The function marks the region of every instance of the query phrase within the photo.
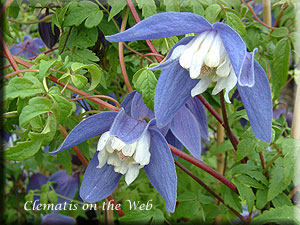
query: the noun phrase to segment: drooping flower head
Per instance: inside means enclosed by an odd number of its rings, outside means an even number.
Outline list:
[[[187,101],[192,96],[198,95],[205,91],[212,82],[217,82],[212,94],[216,94],[225,88],[225,100],[230,104],[229,93],[236,85],[241,97],[255,135],[260,139],[267,142],[271,141],[272,107],[271,94],[268,80],[262,67],[254,60],[254,56],[256,49],[252,53],[248,53],[245,44],[239,34],[226,24],[218,22],[211,24],[201,16],[191,13],[168,12],[157,14],[147,18],[126,31],[106,37],[107,40],[114,42],[129,41],[162,38],[193,33],[198,33],[198,35],[186,37],[180,40],[171,50],[164,63],[149,70],[163,69],[156,87],[154,103],[155,115],[159,127],[162,127],[169,123],[177,112]]]
[[[67,149],[97,135],[102,134],[98,142],[97,151],[90,162],[83,179],[80,191],[80,195],[83,200],[91,203],[101,200],[109,195],[113,192],[122,176],[124,174],[127,185],[131,184],[138,176],[140,169],[144,169],[150,181],[165,200],[168,211],[174,212],[176,200],[176,189],[177,181],[173,158],[167,143],[166,139],[170,140],[176,147],[182,148],[182,144],[185,145],[192,155],[199,159],[201,154],[201,137],[207,140],[207,125],[205,111],[202,103],[198,100],[191,99],[176,115],[171,123],[161,129],[157,127],[153,112],[143,103],[142,95],[135,91],[127,96],[121,105],[122,109],[118,112],[104,112],[87,118],[80,123],[73,129],[59,148],[50,154],[55,155],[59,152]]]

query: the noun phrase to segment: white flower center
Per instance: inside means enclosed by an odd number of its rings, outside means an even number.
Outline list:
[[[182,67],[188,70],[191,78],[194,79],[201,79],[197,85],[192,89],[191,94],[193,97],[204,92],[208,87],[212,81],[217,82],[212,94],[218,94],[222,89],[226,89],[225,94],[225,100],[230,103],[229,96],[228,98],[229,91],[233,89],[237,82],[237,78],[233,69],[231,62],[227,53],[224,47],[222,40],[220,36],[217,32],[213,31],[207,31],[198,35],[187,44],[185,45],[180,45],[174,49],[173,53],[171,57],[174,58],[179,58],[179,62]]]
[[[145,165],[149,164],[151,155],[149,150],[150,146],[150,135],[148,131],[140,137],[140,139],[128,145],[118,138],[110,135],[109,130],[108,132],[103,133],[98,142],[97,151],[99,151],[98,158],[99,164],[97,168],[103,167],[106,163],[114,166],[114,171],[125,175],[125,181],[128,185],[134,181],[137,177],[139,173],[139,169],[143,168]]]

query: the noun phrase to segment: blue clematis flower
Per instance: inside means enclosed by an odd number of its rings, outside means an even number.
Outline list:
[[[55,225],[59,224],[70,225],[75,225],[76,223],[75,219],[71,217],[60,214],[52,213],[51,214],[43,215],[41,215],[41,225]]]
[[[20,43],[15,46],[11,47],[10,50],[12,54],[17,56],[22,55],[27,59],[34,57],[41,53],[40,48],[44,48],[45,46],[44,42],[39,38],[33,38],[32,40],[31,36],[27,35],[24,36],[24,41]]]
[[[179,109],[185,104],[190,97],[203,93],[212,82],[217,82],[212,94],[216,94],[225,88],[225,100],[230,104],[229,92],[236,86],[248,115],[250,123],[257,138],[267,142],[271,141],[272,109],[272,105],[271,94],[268,80],[262,67],[253,59],[257,49],[250,53],[247,52],[245,44],[239,34],[226,24],[219,22],[212,24],[202,17],[193,13],[183,12],[167,12],[157,14],[147,18],[126,31],[106,37],[107,41],[116,42],[129,41],[162,38],[193,33],[198,33],[198,35],[186,37],[180,40],[171,50],[165,62],[156,67],[150,68],[150,70],[162,69],[161,75],[156,86],[154,103],[155,115],[159,127],[163,127],[170,122]]]
[[[110,195],[116,187],[122,175],[125,175],[125,181],[128,185],[134,181],[137,177],[141,168],[143,168],[152,184],[162,196],[165,199],[167,211],[174,212],[176,200],[176,194],[177,180],[173,158],[166,140],[171,138],[172,144],[182,148],[182,142],[191,153],[191,154],[200,159],[201,151],[201,137],[207,139],[208,135],[206,117],[204,107],[200,101],[192,99],[179,111],[172,122],[163,128],[157,128],[154,113],[144,103],[141,95],[135,91],[129,94],[121,104],[122,108],[119,112],[105,112],[89,117],[81,122],[73,129],[59,148],[50,154],[55,155],[59,152],[67,149],[97,135],[102,134],[97,145],[97,151],[90,162],[83,179],[80,191],[80,195],[83,200],[92,203],[103,199]],[[149,121],[148,123],[144,120],[146,117]]]

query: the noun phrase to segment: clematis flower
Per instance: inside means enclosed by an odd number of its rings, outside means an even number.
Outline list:
[[[158,127],[163,127],[170,122],[178,111],[187,101],[190,97],[203,93],[211,83],[216,83],[212,94],[216,94],[225,88],[225,100],[230,104],[229,92],[236,86],[241,97],[252,127],[257,138],[267,142],[271,141],[272,109],[272,105],[271,94],[268,80],[262,67],[253,59],[257,49],[250,53],[246,52],[246,46],[239,34],[226,24],[219,22],[212,24],[202,17],[193,13],[183,12],[167,12],[157,14],[147,18],[126,31],[106,37],[107,41],[117,42],[162,38],[173,36],[184,35],[190,33],[198,33],[198,35],[186,37],[180,40],[171,50],[165,61],[156,67],[150,68],[150,70],[162,69],[161,75],[156,86],[154,103],[155,115]]]
[[[44,42],[39,38],[33,38],[32,40],[31,36],[27,35],[24,36],[24,41],[20,43],[15,46],[11,47],[10,50],[12,54],[17,56],[22,55],[27,59],[34,57],[41,53],[42,52],[38,49],[40,48],[44,48],[45,46]]]
[[[50,154],[55,155],[59,152],[65,150],[86,140],[95,136],[102,134],[98,143],[97,150],[89,164],[83,179],[79,194],[84,201],[92,203],[99,201],[109,196],[115,189],[123,174],[125,177],[125,181],[128,185],[134,181],[137,177],[141,168],[143,168],[152,184],[165,200],[167,210],[174,213],[176,198],[177,178],[173,158],[165,138],[155,126],[155,119],[150,120],[148,123],[141,117],[137,118],[131,115],[132,98],[133,94],[131,94],[122,102],[122,109],[118,112],[109,111],[100,113],[89,117],[82,121],[72,130],[58,149]],[[143,112],[137,108],[134,113],[138,115]]]
[[[52,225],[59,224],[70,225],[74,225],[76,224],[76,220],[74,218],[60,214],[52,213],[51,214],[41,215],[41,225]]]
[[[135,91],[129,94],[124,100],[120,112],[105,112],[91,116],[81,122],[72,130],[59,148],[50,154],[55,155],[59,152],[67,149],[97,135],[102,134],[98,142],[97,151],[90,162],[83,179],[80,191],[80,195],[83,200],[92,203],[104,199],[113,192],[122,176],[125,175],[125,182],[129,185],[137,178],[140,169],[144,169],[150,181],[165,200],[168,212],[174,212],[176,200],[176,191],[177,181],[173,158],[167,143],[165,136],[167,136],[177,143],[183,143],[191,153],[191,154],[200,159],[201,151],[201,136],[207,139],[207,125],[205,111],[201,102],[192,100],[178,112],[173,121],[165,127],[159,129],[156,125],[154,114],[144,103],[141,95]],[[144,119],[149,120],[148,124]],[[197,115],[192,114],[197,111]]]

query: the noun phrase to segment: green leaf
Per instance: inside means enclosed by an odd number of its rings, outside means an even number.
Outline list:
[[[152,212],[153,215],[152,220],[150,224],[151,225],[159,225],[164,224],[165,219],[164,215],[162,211],[158,209],[154,209],[154,212]]]
[[[43,93],[43,89],[42,91],[41,86],[42,85],[37,78],[33,77],[28,78],[22,77],[15,77],[10,80],[9,84],[4,87],[5,99],[12,99],[18,97],[23,98],[33,96],[40,93]]]
[[[280,224],[300,224],[300,207],[298,206],[284,206],[282,207],[276,208],[272,208],[269,210],[265,211],[261,214],[255,217],[254,218],[251,222],[251,224],[265,224],[273,222],[273,223]]]
[[[110,9],[108,20],[109,21],[116,15],[121,11],[122,11],[127,4],[128,3],[124,0],[109,0],[107,1],[110,6],[111,6],[111,11]]]
[[[244,25],[240,18],[235,14],[231,12],[227,12],[226,15],[226,20],[227,24],[233,28],[235,30],[242,36],[245,36],[246,34],[246,30]]]
[[[285,139],[281,145],[282,145],[282,152],[284,156],[283,162],[284,170],[284,182],[287,186],[292,181],[294,177],[300,173],[300,166],[296,159],[299,157],[300,153],[300,141],[296,139]]]
[[[182,217],[183,216],[188,218],[193,216],[199,213],[200,205],[201,207],[200,202],[194,201],[186,201],[184,202],[180,202],[176,208],[176,210],[175,212],[177,215]]]
[[[267,203],[267,192],[269,191],[265,190],[257,190],[256,193],[256,208],[260,210],[264,208]]]
[[[265,189],[264,185],[263,185],[260,183],[255,179],[250,177],[251,176],[245,175],[241,175],[236,178],[239,179],[240,182],[244,183],[244,184],[249,186],[252,187],[259,189],[263,189],[261,190]]]
[[[205,15],[205,12],[203,7],[201,3],[203,2],[200,0],[190,0],[190,4],[192,7],[193,13],[203,16]]]
[[[130,211],[124,216],[119,218],[119,221],[123,224],[147,224],[150,220],[152,216],[150,212],[149,211],[133,210],[134,211]]]
[[[180,202],[189,201],[195,201],[197,197],[195,193],[188,191],[186,192],[185,192],[182,194],[178,195],[178,199],[176,199]]]
[[[19,118],[19,122],[21,127],[23,126],[35,117],[44,113],[50,112],[52,104],[50,100],[48,98],[42,97],[37,97],[30,99],[30,100],[27,106],[24,107],[21,113]]]
[[[221,9],[220,5],[216,4],[211,4],[213,5],[210,5],[206,8],[205,13],[205,17],[210,23],[214,23],[219,14],[221,10]]]
[[[141,70],[140,70],[133,76],[133,80],[132,81],[137,91],[141,93],[145,104],[146,104],[148,108],[154,111],[154,101],[155,89],[157,81],[157,80],[153,72],[145,69]]]
[[[286,82],[288,73],[289,65],[289,58],[291,49],[290,42],[287,38],[284,38],[279,41],[276,45],[273,56],[272,67],[272,83],[275,79],[276,80],[280,81],[281,86],[284,86]]]
[[[89,89],[87,90],[92,90],[96,88],[99,83],[105,88],[107,88],[105,81],[105,78],[103,83],[103,79],[100,78],[103,76],[104,76],[103,71],[95,65],[91,64],[90,65],[86,65],[79,63],[73,63],[71,66],[71,67],[74,72],[74,73],[78,73],[81,69],[86,69],[88,70],[90,74],[92,79],[91,80],[91,85]]]
[[[52,65],[56,62],[55,60],[49,61],[41,60],[39,66],[39,73],[38,78],[41,80],[45,77],[49,75],[50,73],[50,71],[49,70]]]
[[[41,134],[44,134],[43,139],[44,137],[43,144],[45,145],[49,144],[53,139],[56,133],[57,128],[57,124],[55,116],[52,114],[50,114],[47,119],[46,122],[46,124]]]
[[[286,189],[287,186],[284,181],[284,168],[278,166],[271,170],[270,177],[270,183],[268,192],[267,196],[267,200],[270,201],[274,198],[285,189]]]
[[[68,101],[68,100],[61,96],[54,94],[50,94],[50,96],[53,100],[55,107],[58,111],[59,113],[58,118],[60,122],[60,123],[64,123],[65,120],[72,114],[73,108],[72,103]]]
[[[277,38],[281,38],[287,36],[289,32],[288,28],[284,27],[279,27],[281,28],[278,28],[271,33],[271,35]]]
[[[66,47],[69,49],[79,48],[84,49],[88,47],[92,47],[96,45],[95,44],[98,38],[98,31],[96,27],[90,28],[89,29],[82,25],[73,28],[68,39]],[[62,49],[63,45],[64,47],[65,41],[63,40],[61,41],[60,42],[59,49]]]
[[[41,137],[41,135],[34,135],[36,136],[32,136],[31,140],[30,140],[23,142],[18,142],[15,146],[11,147],[4,151],[4,155],[6,160],[17,161],[21,161],[29,158],[36,154],[40,148],[43,140]]]
[[[69,176],[71,176],[72,170],[72,159],[70,153],[67,151],[63,151],[57,154],[57,158],[58,162],[64,166],[64,168],[67,172]]]
[[[68,55],[71,57],[72,61],[80,62],[89,64],[95,62],[99,61],[99,59],[96,55],[95,53],[88,49],[78,49],[74,52],[70,51],[64,51],[63,56],[64,54],[64,57]]]
[[[80,75],[72,75],[71,78],[72,81],[76,88],[77,87],[78,89],[82,89],[88,82],[88,79],[84,76]]]
[[[247,164],[240,164],[232,168],[231,173],[232,175],[241,174],[245,174],[251,177],[264,184],[264,185],[268,185],[268,181],[264,175],[263,175],[262,171],[258,171],[256,166],[251,165]]]
[[[166,11],[172,11],[170,12],[174,11],[172,12],[180,11],[179,6],[178,0],[165,0],[163,1],[166,8]]]
[[[138,5],[139,9],[142,9],[142,16],[143,14],[144,18],[146,18],[153,15],[157,13],[156,11],[156,7],[155,2],[154,0],[136,0],[136,1]]]
[[[242,211],[242,206],[239,198],[237,194],[226,186],[222,184],[221,187],[220,191],[222,196],[225,203],[237,211],[241,213]]]
[[[58,199],[57,195],[55,191],[56,190],[52,190],[48,192],[48,198],[51,203],[56,204]]]
[[[245,183],[240,182],[238,178],[234,178],[236,179],[233,179],[233,182],[236,186],[243,201],[244,199],[247,203],[249,213],[250,212],[252,211],[254,204],[254,202],[256,198],[251,188],[244,184]]]
[[[84,20],[86,20],[84,25],[88,28],[94,27],[98,25],[101,21],[103,17],[103,12],[99,9],[98,5],[92,2],[88,1],[81,1],[77,3],[74,2],[70,5],[68,10],[68,14],[65,19],[64,24],[64,26],[73,26],[73,25],[77,26],[81,24]]]
[[[290,198],[285,194],[283,193],[281,193],[275,197],[272,201],[272,203],[274,206],[276,208],[284,206],[291,206],[293,205]]]

